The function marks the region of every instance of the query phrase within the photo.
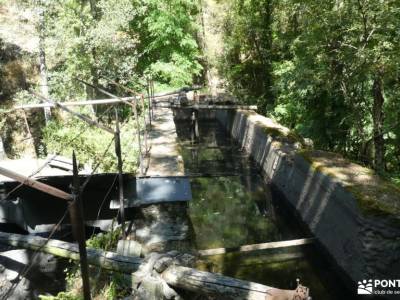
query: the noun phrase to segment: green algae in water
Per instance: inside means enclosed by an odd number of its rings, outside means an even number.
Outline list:
[[[312,245],[305,247],[295,247],[288,249],[272,250],[248,253],[232,253],[228,254],[211,256],[198,263],[197,267],[202,270],[216,272],[236,278],[264,284],[270,286],[285,289],[295,289],[297,284],[295,279],[299,278],[303,284],[310,288],[312,298],[328,300],[346,299],[346,295],[342,295],[342,290],[338,287],[331,270],[326,266],[322,265],[318,265],[318,259],[313,253]]]
[[[198,149],[186,149],[184,148],[181,152],[182,157],[184,161],[188,161],[192,159],[193,157],[194,152],[198,161],[202,161],[211,160],[211,161],[218,160],[223,160],[224,156],[221,150],[217,148],[203,148],[199,147]]]
[[[184,129],[190,125],[182,121],[178,126],[178,134],[181,142],[182,154],[187,174],[211,174],[232,173],[240,176],[218,177],[200,177],[191,179],[193,200],[189,202],[189,212],[195,234],[195,240],[198,249],[226,248],[237,247],[242,245],[294,239],[307,237],[288,211],[286,206],[281,204],[284,200],[272,194],[270,190],[249,159],[243,156],[238,145],[232,142],[229,136],[218,122],[208,120],[199,122],[200,141],[194,145],[189,142],[190,136]],[[313,299],[349,299],[336,274],[313,247],[308,246],[276,251],[263,251],[243,254],[231,253],[202,258],[197,267],[204,270],[212,271],[237,278],[285,289],[294,289],[296,285],[296,278],[300,278],[302,283],[310,288]],[[210,151],[205,150],[210,147],[215,148]]]
[[[234,247],[240,245],[282,240],[281,238],[300,237],[300,234],[288,229],[288,225],[282,224],[282,220],[278,219],[274,206],[266,196],[269,192],[264,185],[251,185],[247,188],[245,183],[252,184],[248,182],[257,179],[256,176],[252,177],[231,176],[231,177],[201,178],[192,179],[192,189],[193,199],[189,205],[189,212],[194,228],[197,246],[200,249],[205,249],[223,247]],[[285,233],[289,231],[292,233],[289,236]]]

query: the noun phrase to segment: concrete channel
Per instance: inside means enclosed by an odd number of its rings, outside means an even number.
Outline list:
[[[338,178],[314,168],[311,161],[303,155],[302,143],[290,136],[285,128],[251,111],[231,109],[156,108],[149,142],[151,146],[149,164],[146,175],[140,178],[124,175],[125,196],[127,205],[127,218],[130,222],[131,238],[141,244],[144,252],[177,250],[191,253],[212,248],[234,248],[248,244],[316,237],[317,244],[296,247],[286,250],[259,251],[251,254],[230,253],[215,255],[197,261],[197,267],[242,279],[289,289],[296,288],[296,279],[300,277],[304,285],[310,287],[313,299],[355,299],[358,281],[371,278],[400,278],[399,224],[395,217],[365,213],[355,197]],[[15,193],[12,201],[1,201],[0,231],[27,233],[46,236],[49,226],[57,221],[66,209],[65,202],[24,187]],[[118,208],[116,174],[100,174],[94,176],[82,195],[88,234],[109,230]],[[67,190],[72,176],[51,176],[40,179],[50,185]],[[2,196],[15,187],[17,183],[5,181],[0,187]],[[57,236],[68,240],[70,230],[67,221]]]

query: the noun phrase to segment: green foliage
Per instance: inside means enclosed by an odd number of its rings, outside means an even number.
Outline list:
[[[273,101],[271,86],[271,65],[272,61],[271,50],[271,40],[272,36],[271,27],[273,9],[271,1],[267,0],[254,1],[250,0],[244,1],[229,1],[230,4],[224,26],[224,53],[220,59],[220,71],[226,78],[232,91],[251,103],[255,103],[259,106],[260,112],[265,112]]]
[[[123,298],[129,295],[129,291],[128,284],[124,276],[119,273],[104,271],[96,267],[90,266],[89,271],[90,281],[92,293],[92,297],[96,299],[108,299],[110,300]],[[57,296],[40,296],[40,299],[45,300],[79,300],[84,298],[81,295],[81,276],[79,264],[74,261],[65,271],[67,287],[66,291],[58,293]],[[111,251],[115,250],[121,234],[121,228],[118,228],[110,232],[96,234],[86,241],[86,243],[88,248],[94,248],[106,251]]]
[[[138,48],[141,58],[138,62],[138,67],[139,73],[146,73],[154,76],[162,83],[167,83],[174,87],[180,87],[191,83],[194,76],[200,75],[201,67],[198,61],[199,55],[198,47],[195,37],[197,31],[197,27],[195,23],[198,11],[198,7],[197,1],[191,0],[175,0],[171,1],[147,0],[136,0],[134,4],[138,7],[136,17],[131,23],[131,28],[138,34],[140,42]]]
[[[89,239],[87,241],[87,246],[91,248],[101,249],[104,250],[111,251],[114,249],[116,249],[118,241],[121,235],[121,228],[118,228],[110,232],[102,233],[95,235],[94,235]]]
[[[400,175],[398,174],[396,174],[391,177],[391,181],[399,188],[400,188]]]
[[[266,0],[252,0],[242,1],[236,0],[228,3],[230,9],[225,21],[224,53],[220,60],[220,70],[229,82],[229,88],[235,93],[241,95],[250,95],[247,101],[256,104],[260,107],[260,111],[273,117],[285,125],[303,135],[312,138],[317,148],[340,152],[353,159],[372,165],[377,144],[376,135],[381,133],[383,137],[385,165],[387,172],[398,172],[400,168],[400,126],[398,122],[400,110],[399,96],[400,92],[399,72],[400,68],[400,36],[398,32],[400,25],[400,1],[371,1],[373,0],[324,2],[313,0],[302,1],[292,0],[276,1]],[[384,103],[380,108],[373,85],[380,82]],[[380,119],[377,114],[382,113],[384,118]]]
[[[39,299],[42,300],[82,300],[83,298],[82,296],[78,296],[68,292],[60,292],[55,296],[51,296],[39,295]]]
[[[117,172],[117,159],[114,148],[113,135],[101,129],[87,125],[85,122],[75,118],[70,118],[62,121],[56,120],[52,121],[43,129],[43,143],[48,153],[59,153],[66,157],[71,157],[73,151],[75,151],[78,161],[82,164],[86,164],[93,169],[100,162],[97,172]],[[136,134],[136,121],[129,117],[124,124],[121,124],[121,144],[122,158],[124,162],[123,168],[124,172],[136,173],[138,158],[138,150],[135,138]],[[116,128],[112,122],[105,125],[111,128]],[[108,146],[109,149],[104,156],[104,153]]]
[[[197,1],[188,0],[184,1],[124,0],[101,0],[95,1],[57,0],[46,3],[47,23],[47,51],[49,66],[51,92],[62,99],[69,98],[96,97],[102,96],[74,80],[75,77],[86,79],[96,84],[101,83],[106,84],[111,79],[126,84],[132,84],[138,82],[143,75],[152,75],[156,80],[174,87],[190,84],[199,73],[201,68],[198,62],[199,51],[195,38],[197,30],[195,19],[197,12]],[[117,89],[113,86],[109,86],[113,90]]]
[[[256,243],[270,239],[278,238],[279,234],[275,225],[263,216],[255,204],[255,202],[260,201],[265,198],[266,191],[262,188],[251,191],[244,186],[242,180],[245,179],[238,177],[219,177],[215,178],[197,178],[192,180],[193,194],[193,201],[190,202],[190,215],[196,235],[196,240],[197,246],[201,249],[205,249],[223,247],[232,247],[239,245]]]

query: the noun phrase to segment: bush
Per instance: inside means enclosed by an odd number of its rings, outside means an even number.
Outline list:
[[[50,122],[43,130],[43,143],[47,153],[57,153],[70,158],[74,150],[78,160],[81,164],[86,164],[93,169],[98,163],[100,164],[97,172],[117,172],[117,159],[114,146],[113,135],[101,129],[89,125],[78,119],[70,119],[66,121],[55,120]],[[136,135],[136,122],[131,118],[121,125],[121,148],[124,164],[123,168],[124,172],[128,172],[135,173],[138,165],[138,147],[135,139]],[[114,123],[104,125],[115,129]],[[104,153],[108,147],[108,152]]]

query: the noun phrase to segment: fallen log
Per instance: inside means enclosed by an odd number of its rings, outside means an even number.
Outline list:
[[[57,256],[79,261],[80,258],[78,245],[76,244],[52,239],[48,240],[48,239],[36,236],[15,234],[0,232],[0,243],[32,250],[37,250]],[[141,258],[122,256],[113,252],[103,251],[97,249],[87,248],[87,258],[89,264],[99,266],[105,269],[126,273],[132,273],[138,270],[138,268],[142,262]]]
[[[196,269],[174,265],[170,265],[166,268],[155,272],[159,272],[161,277],[169,286],[186,290],[205,295],[216,296],[220,299],[274,300],[278,299],[287,300],[297,299],[302,300],[308,299],[308,288],[300,285],[294,290],[284,290],[271,287],[260,284],[232,278],[218,274],[196,270]],[[79,252],[78,245],[57,240],[43,238],[35,236],[15,234],[0,232],[0,243],[33,250],[37,250],[61,257],[79,261]],[[116,253],[87,248],[87,259],[89,264],[99,266],[105,269],[131,274],[131,278],[135,278],[133,273],[137,271],[147,262],[141,258],[128,256],[118,255]],[[159,254],[160,258],[164,256]]]
[[[284,290],[271,287],[260,284],[232,278],[218,274],[200,271],[190,268],[179,266],[170,266],[160,275],[168,284],[168,285],[201,294],[219,297],[216,299],[235,299],[258,300],[274,300],[278,299],[285,300],[300,299],[298,300],[308,299],[309,295],[308,288],[299,285],[296,290]]]
[[[256,244],[246,245],[237,247],[227,248],[219,248],[203,250],[199,250],[198,253],[201,256],[208,256],[228,253],[235,252],[246,252],[263,250],[272,249],[285,248],[297,246],[301,246],[311,244],[314,242],[315,238],[305,238],[303,239],[290,240],[284,241],[272,242]]]

